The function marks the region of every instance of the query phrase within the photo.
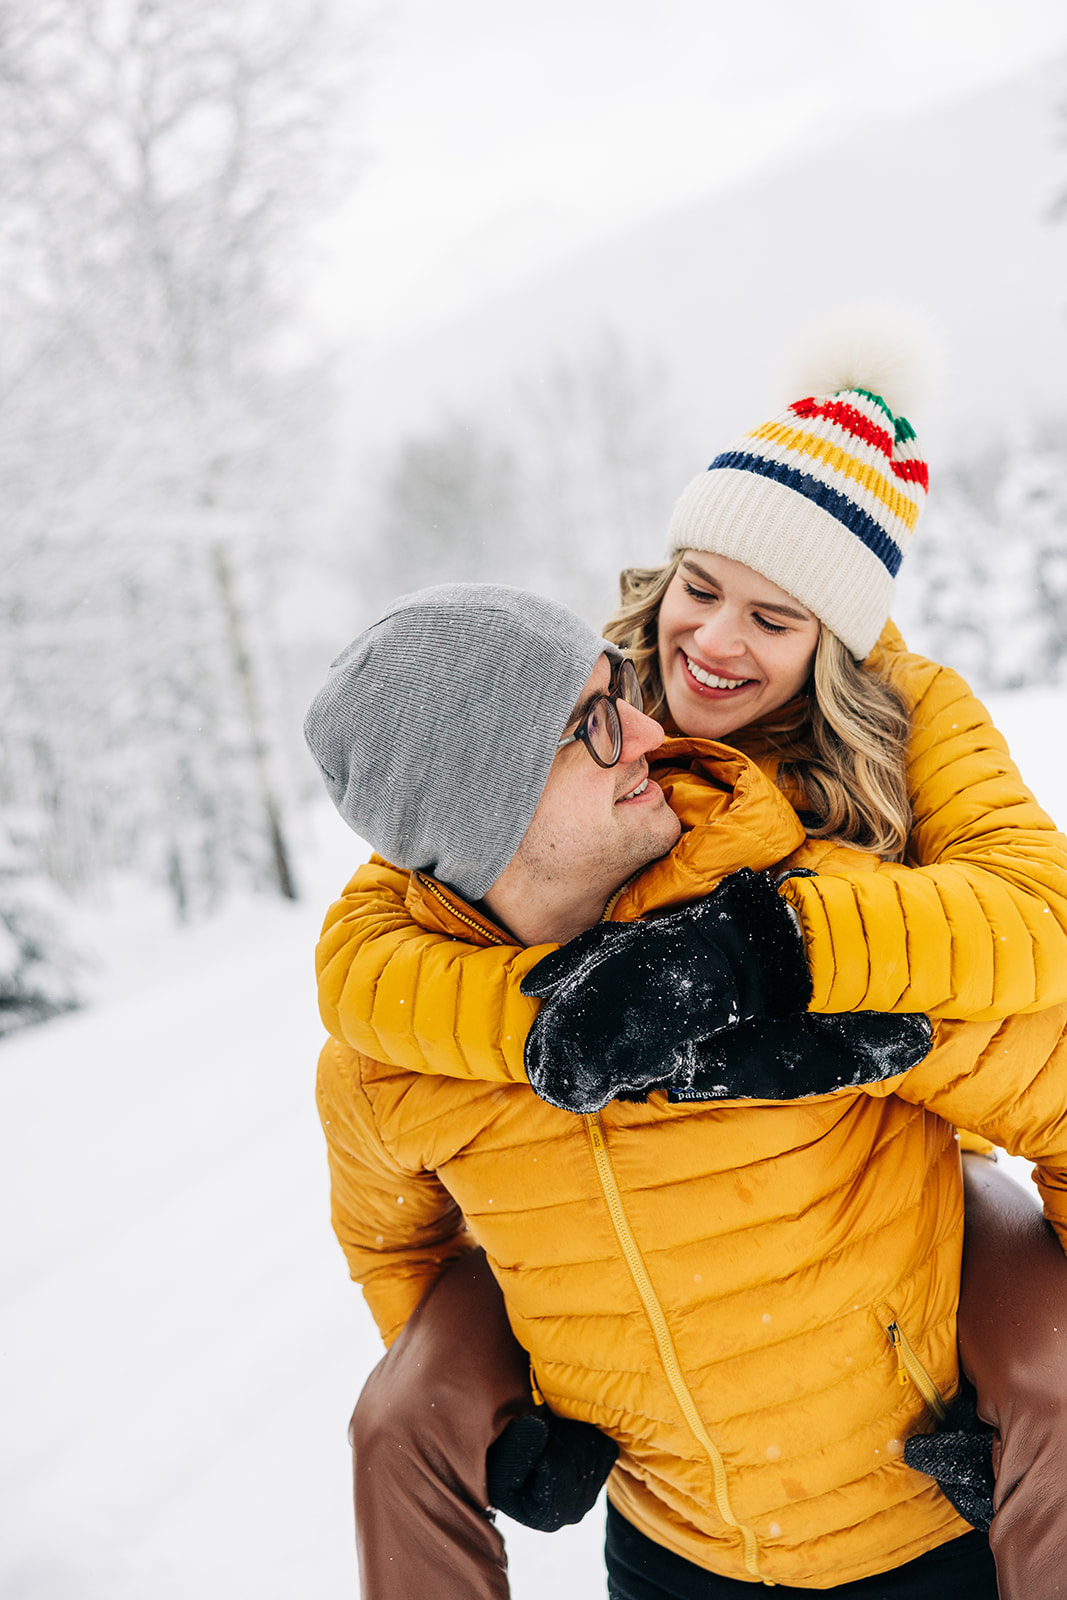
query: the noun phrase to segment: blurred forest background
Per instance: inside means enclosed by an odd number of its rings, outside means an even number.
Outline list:
[[[300,738],[302,709],[331,656],[391,594],[448,578],[500,579],[549,590],[598,623],[610,611],[620,566],[657,560],[672,499],[713,452],[780,402],[765,387],[745,389],[757,324],[778,338],[761,227],[825,228],[804,199],[835,155],[646,229],[449,328],[372,352],[332,346],[302,326],[317,222],[361,172],[360,103],[368,61],[365,38],[340,5],[196,0],[0,0],[0,1034],[76,1005],[81,987],[73,905],[100,902],[122,881],[168,895],[175,918],[202,919],[236,891],[297,897],[299,814],[319,790]],[[958,666],[982,692],[1067,682],[1067,391],[1060,406],[1067,294],[1067,63],[999,95],[970,97],[913,135],[960,178],[931,181],[909,249],[938,269],[923,301],[951,323],[955,344],[989,352],[983,384],[993,402],[1003,379],[997,350],[1023,348],[1044,380],[1024,407],[1014,372],[988,425],[944,440],[898,618],[914,646]],[[974,172],[972,125],[1008,149],[1002,170]],[[810,287],[787,306],[793,328],[833,303]],[[849,220],[809,239],[811,283]],[[682,231],[684,282],[655,262]],[[736,413],[702,412],[710,391],[736,397]],[[1013,230],[997,207],[1009,194],[1028,219]],[[1026,291],[1026,260],[1039,248],[1045,265]],[[715,288],[727,253],[736,277]],[[907,134],[871,136],[899,149]]]
[[[0,7],[0,501],[4,540],[0,615],[0,1029],[52,1014],[76,999],[75,966],[52,929],[64,919],[60,897],[97,894],[118,873],[166,886],[178,918],[200,917],[237,885],[295,896],[288,820],[301,785],[293,776],[297,703],[288,691],[278,612],[294,559],[327,517],[331,440],[328,369],[299,362],[288,347],[307,221],[327,199],[348,154],[346,106],[359,91],[359,42],[320,4],[258,7],[231,0],[10,0]]]

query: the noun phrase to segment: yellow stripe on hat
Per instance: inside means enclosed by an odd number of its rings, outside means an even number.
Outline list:
[[[833,443],[808,432],[771,421],[753,431],[748,438],[766,440],[821,461],[871,492],[893,515],[897,516],[909,531],[913,531],[919,516],[920,506],[903,493],[879,471]]]

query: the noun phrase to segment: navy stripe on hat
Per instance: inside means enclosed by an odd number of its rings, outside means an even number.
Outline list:
[[[848,497],[814,476],[778,462],[742,451],[731,451],[718,456],[707,470],[728,469],[747,471],[778,482],[808,499],[830,514],[861,541],[882,563],[892,577],[896,576],[903,559],[903,553],[878,522]]]

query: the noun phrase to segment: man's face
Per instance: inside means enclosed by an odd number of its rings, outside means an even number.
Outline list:
[[[558,890],[562,902],[573,900],[576,892],[601,909],[614,891],[643,866],[667,853],[679,837],[681,827],[658,785],[648,778],[647,756],[663,741],[663,731],[659,724],[622,700],[617,703],[624,742],[618,764],[611,768],[599,767],[580,740],[568,745],[556,755],[534,817],[513,862],[541,892]],[[611,677],[609,658],[601,655],[561,735],[574,731],[595,696],[607,692]],[[597,908],[584,925],[596,920],[600,913]]]

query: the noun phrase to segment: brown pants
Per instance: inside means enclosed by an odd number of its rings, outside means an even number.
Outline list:
[[[527,1357],[510,1332],[499,1290],[480,1251],[456,1264],[429,1293],[364,1388],[350,1424],[362,1600],[508,1600],[505,1547],[487,1508],[485,1457],[488,1446],[511,1418],[531,1408]],[[1001,1600],[1067,1600],[1067,1259],[1034,1203],[1011,1179],[982,1157],[964,1157],[967,1220],[959,1319],[961,1363],[977,1389],[980,1413],[1000,1431],[995,1514],[989,1537],[996,1562]]]
[[[509,1592],[504,1544],[487,1507],[486,1451],[510,1419],[532,1409],[528,1356],[511,1333],[500,1291],[481,1250],[457,1262],[430,1291],[366,1383],[351,1419],[355,1516],[362,1600],[507,1600]]]
[[[991,1163],[977,1156],[963,1157],[966,1223],[958,1328],[961,1365],[977,1390],[979,1415],[998,1429],[999,1441],[994,1443],[994,1516],[989,1532],[1001,1600],[1067,1600],[1067,1257],[1031,1197]]]

